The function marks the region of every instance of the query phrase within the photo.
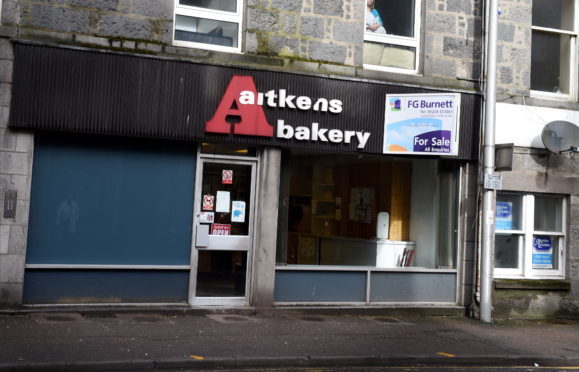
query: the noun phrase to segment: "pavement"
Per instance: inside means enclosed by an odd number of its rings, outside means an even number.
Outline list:
[[[156,371],[173,370],[227,370],[280,368],[353,370],[360,367],[401,367],[424,366],[442,368],[457,366],[491,366],[564,367],[568,369],[579,369],[579,319],[554,319],[547,321],[509,321],[486,324],[451,311],[449,315],[431,314],[427,311],[380,309],[367,310],[343,309],[323,310],[313,309],[236,310],[200,309],[75,309],[57,308],[22,311],[0,312],[0,371],[25,370],[35,371],[122,370]]]

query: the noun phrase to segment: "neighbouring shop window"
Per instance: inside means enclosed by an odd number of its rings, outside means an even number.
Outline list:
[[[495,218],[495,277],[506,278],[512,277],[519,278],[564,278],[565,236],[565,199],[561,197],[545,195],[519,194],[502,193],[497,195]]]
[[[420,159],[351,155],[327,155],[310,153],[286,155],[282,163],[282,189],[278,243],[277,262],[281,265],[318,265],[393,268],[413,267],[451,269],[456,268],[456,243],[457,167],[453,162],[448,163],[433,159]]]
[[[206,49],[239,52],[241,51],[241,37],[243,0],[175,0],[174,45],[185,46]]]
[[[363,57],[365,67],[417,72],[420,22],[420,0],[366,0],[364,50]]]
[[[569,98],[575,96],[576,72],[576,56],[575,45],[577,38],[577,29],[575,16],[576,0],[533,0],[532,19],[532,49],[531,72],[531,91],[556,98]]]

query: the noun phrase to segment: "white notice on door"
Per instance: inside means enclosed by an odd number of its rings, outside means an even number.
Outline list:
[[[230,192],[226,191],[217,191],[216,202],[216,212],[223,213],[229,213],[230,211]]]
[[[206,212],[202,211],[199,215],[199,222],[202,223],[214,223],[214,212]]]
[[[244,223],[245,221],[245,213],[246,205],[245,201],[233,201],[232,204],[232,212],[231,221],[233,222]]]

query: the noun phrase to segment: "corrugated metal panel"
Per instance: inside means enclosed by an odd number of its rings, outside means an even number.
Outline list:
[[[15,127],[143,137],[151,137],[236,144],[268,145],[313,149],[382,153],[385,94],[424,93],[438,92],[432,90],[406,86],[308,76],[279,72],[235,68],[180,61],[22,43],[16,43],[10,127]],[[293,95],[316,98],[339,99],[343,102],[343,112],[339,114],[279,108],[265,110],[269,122],[273,125],[280,119],[293,126],[311,126],[314,122],[325,128],[372,132],[371,136],[364,150],[357,150],[356,143],[342,144],[257,137],[211,134],[204,134],[204,125],[214,114],[229,82],[234,75],[252,75],[259,92],[266,92],[273,89],[285,89]],[[481,96],[462,93],[459,159],[474,159],[478,158],[478,148]]]

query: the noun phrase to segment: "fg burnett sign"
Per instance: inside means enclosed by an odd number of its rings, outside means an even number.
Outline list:
[[[386,106],[383,153],[429,155],[458,155],[458,143],[460,108],[460,93],[448,93],[434,94],[410,94],[386,95]]]

